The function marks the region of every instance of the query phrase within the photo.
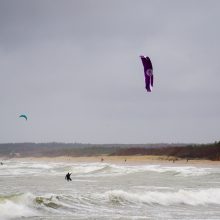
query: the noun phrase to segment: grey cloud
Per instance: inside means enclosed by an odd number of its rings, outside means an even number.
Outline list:
[[[218,9],[220,5],[218,1],[103,1],[99,0],[91,1],[79,1],[0,1],[0,88],[1,110],[0,122],[1,142],[32,141],[76,141],[102,143],[122,142],[127,143],[160,142],[194,142],[213,141],[219,138],[219,92],[219,34],[218,21],[220,17]],[[143,72],[139,58],[140,54],[149,55],[153,61],[155,77],[155,86],[153,92],[148,95],[144,89]],[[25,124],[18,120],[17,115],[26,111],[31,119]]]

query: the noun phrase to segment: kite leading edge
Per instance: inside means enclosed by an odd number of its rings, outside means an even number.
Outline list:
[[[27,116],[25,115],[20,115],[19,118],[25,118],[27,122]]]

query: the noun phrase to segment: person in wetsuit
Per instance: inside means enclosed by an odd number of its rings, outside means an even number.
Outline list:
[[[71,176],[70,178],[71,174],[71,173],[68,172],[65,177],[66,180],[68,181],[72,181]]]

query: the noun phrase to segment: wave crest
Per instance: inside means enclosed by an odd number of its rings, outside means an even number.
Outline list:
[[[181,190],[174,192],[164,192],[152,191],[140,193],[127,192],[122,190],[118,190],[108,191],[104,194],[106,199],[113,203],[118,203],[122,204],[127,203],[141,203],[151,205],[161,205],[165,206],[174,205],[178,205],[180,204],[196,206],[199,205],[207,205],[211,204],[220,205],[220,189],[218,188],[214,188],[212,189],[207,189],[194,191],[192,190]]]

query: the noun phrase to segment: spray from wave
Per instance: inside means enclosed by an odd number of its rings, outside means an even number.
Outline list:
[[[50,194],[46,194],[41,196],[36,196],[30,193],[19,193],[21,194],[16,194],[0,196],[0,219],[2,220],[15,219],[22,217],[27,217],[43,215],[45,212],[50,213],[55,213],[59,214],[63,212],[65,208],[69,207],[68,203],[63,202],[64,198],[63,196],[54,195]],[[67,209],[65,212],[68,213]]]
[[[8,219],[21,217],[23,216],[28,217],[33,216],[37,214],[37,211],[33,209],[30,205],[30,201],[34,200],[33,199],[33,195],[29,193],[24,193],[26,194],[17,194],[5,196],[0,196],[0,215],[1,219]]]

